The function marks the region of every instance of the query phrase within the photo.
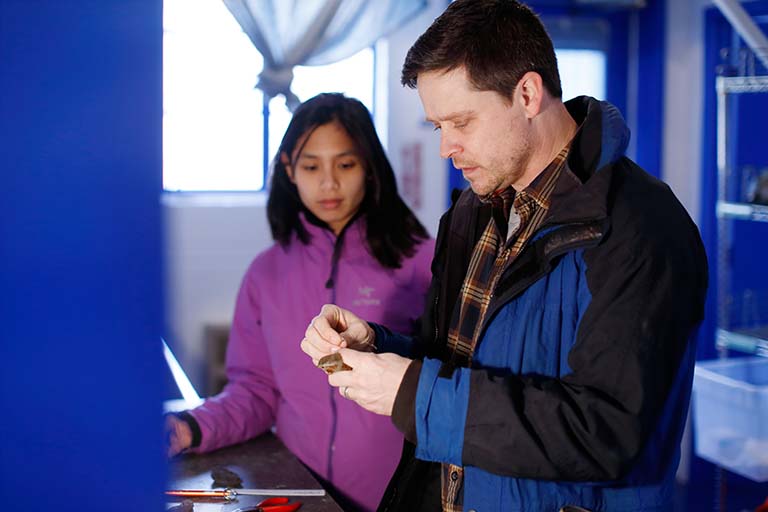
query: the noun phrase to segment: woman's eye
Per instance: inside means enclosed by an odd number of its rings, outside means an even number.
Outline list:
[[[309,165],[303,165],[305,166],[301,166],[301,169],[305,171],[310,171],[308,172],[315,171],[317,168],[317,166]]]
[[[351,161],[353,162],[342,162],[339,166],[343,169],[351,169],[357,166],[357,162]]]

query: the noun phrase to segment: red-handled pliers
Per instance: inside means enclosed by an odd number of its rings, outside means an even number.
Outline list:
[[[289,503],[289,497],[272,497],[263,500],[256,505],[237,509],[232,512],[293,512],[300,508],[303,503],[299,502]]]

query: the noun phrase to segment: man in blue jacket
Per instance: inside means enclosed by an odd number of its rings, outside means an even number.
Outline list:
[[[707,282],[706,258],[696,226],[666,185],[649,175],[624,155],[630,134],[619,112],[610,104],[583,96],[563,103],[554,49],[540,21],[527,7],[512,0],[456,0],[409,50],[402,72],[402,83],[418,90],[428,120],[441,132],[440,156],[451,159],[470,184],[441,219],[423,333],[418,339],[401,336],[330,304],[309,325],[301,348],[315,360],[336,350],[353,370],[332,374],[328,380],[345,397],[374,412],[389,415],[407,439],[400,464],[380,506],[380,510],[554,511],[576,507],[592,511],[671,511],[680,440],[688,408],[695,349],[692,337],[702,318]]]

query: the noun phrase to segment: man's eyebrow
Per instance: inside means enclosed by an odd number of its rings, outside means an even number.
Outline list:
[[[453,112],[439,119],[433,119],[429,117],[426,117],[426,122],[432,123],[436,123],[440,121],[450,121],[454,120],[458,118],[470,117],[474,115],[474,112],[470,110],[465,110],[463,111]]]

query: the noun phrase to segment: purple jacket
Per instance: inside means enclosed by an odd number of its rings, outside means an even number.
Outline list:
[[[400,269],[384,269],[368,251],[365,241],[365,220],[361,217],[346,229],[336,268],[331,267],[336,237],[328,230],[303,222],[312,237],[309,245],[302,244],[295,236],[287,249],[276,244],[257,256],[245,274],[238,296],[226,357],[228,384],[222,392],[190,412],[200,426],[202,441],[196,451],[205,452],[252,438],[275,426],[275,432],[289,449],[314,471],[353,501],[368,510],[375,509],[400,458],[402,437],[388,417],[370,413],[343,397],[327,383],[327,378],[299,348],[307,325],[325,303],[334,303],[352,311],[364,319],[385,325],[399,332],[414,332],[414,320],[420,316],[431,276],[430,264],[434,248],[434,240],[423,241],[413,257],[403,261]]]

